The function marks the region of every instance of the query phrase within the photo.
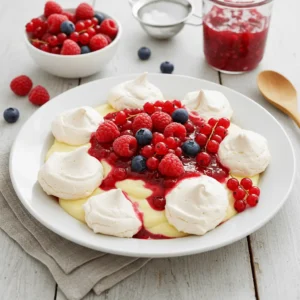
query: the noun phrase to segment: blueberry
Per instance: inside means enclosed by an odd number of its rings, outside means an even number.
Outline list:
[[[189,140],[185,142],[184,142],[181,147],[185,155],[193,157],[195,157],[200,151],[201,150],[199,145],[193,140]]]
[[[177,109],[172,113],[172,117],[173,121],[178,123],[185,124],[188,120],[189,116],[187,110],[182,108],[178,109]]]
[[[93,16],[98,19],[98,25],[99,25],[105,20],[105,16],[104,15],[100,13],[97,13]]]
[[[81,46],[81,54],[86,54],[91,52],[90,48],[87,46]]]
[[[15,123],[19,118],[19,113],[18,109],[14,108],[9,108],[4,111],[3,116],[6,122],[11,123]]]
[[[145,47],[141,47],[138,51],[138,55],[141,60],[148,60],[150,58],[151,54],[151,50],[149,48]]]
[[[144,172],[142,171],[146,170],[146,158],[140,155],[133,157],[131,164],[131,168],[133,172]]]
[[[149,129],[145,128],[142,128],[137,131],[135,136],[137,140],[138,144],[143,146],[151,143],[152,139],[152,133]]]
[[[67,34],[65,35],[70,35],[71,33],[75,31],[75,25],[70,21],[64,21],[60,26],[60,28],[61,32]]]
[[[170,73],[172,73],[174,69],[174,65],[171,63],[167,61],[162,63],[161,62],[160,69],[162,73],[172,74]]]

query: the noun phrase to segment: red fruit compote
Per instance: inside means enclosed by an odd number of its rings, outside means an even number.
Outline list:
[[[203,36],[204,38],[204,54],[209,65],[220,71],[228,73],[240,73],[250,71],[257,67],[263,57],[268,33],[271,13],[272,0],[204,0]]]

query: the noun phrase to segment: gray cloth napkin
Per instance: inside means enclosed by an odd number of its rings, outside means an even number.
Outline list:
[[[48,267],[58,285],[67,298],[71,300],[78,300],[83,298],[89,291],[93,290],[98,295],[134,273],[144,266],[151,259],[125,257],[103,253],[86,248],[73,243],[61,237],[47,229],[31,216],[22,205],[15,193],[11,183],[8,167],[9,158],[9,154],[0,155],[0,228],[9,236],[13,239],[30,255],[41,262]]]

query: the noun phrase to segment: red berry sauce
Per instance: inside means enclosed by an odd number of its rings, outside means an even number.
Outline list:
[[[268,31],[270,18],[264,16],[255,9],[236,10],[228,8],[221,8],[214,6],[211,10],[205,17],[203,23],[204,47],[204,52],[208,63],[213,67],[217,69],[232,72],[241,72],[253,70],[259,63],[263,57]]]

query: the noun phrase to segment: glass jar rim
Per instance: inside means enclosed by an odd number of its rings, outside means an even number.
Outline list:
[[[273,1],[274,0],[208,0],[210,1],[223,6],[238,8],[246,8],[255,7],[259,6],[264,5]]]

